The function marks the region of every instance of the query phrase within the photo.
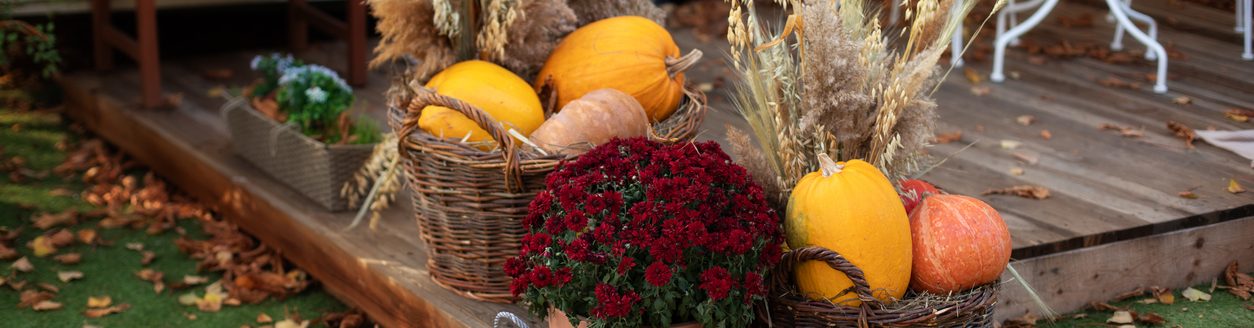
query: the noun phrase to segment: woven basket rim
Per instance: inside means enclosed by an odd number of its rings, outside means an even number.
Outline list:
[[[330,150],[345,149],[372,149],[379,143],[357,144],[328,144],[305,135],[290,127],[286,127],[281,129],[279,133],[293,136],[298,139],[313,146]],[[249,101],[241,102],[227,107],[227,110],[232,111],[242,110],[248,114],[263,120],[277,128],[284,125],[262,114],[255,107],[251,101],[257,97],[250,97]],[[247,103],[247,108],[242,104]]]

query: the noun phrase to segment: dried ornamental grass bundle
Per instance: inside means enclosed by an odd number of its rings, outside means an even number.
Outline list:
[[[748,121],[758,145],[749,144],[750,138],[732,133],[733,149],[741,159],[765,159],[765,164],[748,166],[756,179],[781,202],[800,177],[817,169],[816,154],[825,154],[839,160],[865,159],[893,178],[907,176],[919,170],[925,157],[922,152],[934,126],[936,105],[929,95],[939,80],[937,63],[955,29],[972,7],[969,3],[957,8],[959,15],[950,15],[951,1],[922,0],[905,12],[910,24],[904,28],[884,30],[874,9],[878,2],[863,0],[837,2],[823,1],[807,3],[779,0],[775,2],[792,12],[778,28],[770,28],[754,10],[754,0],[733,1],[729,16],[728,38],[732,46],[732,58],[738,74],[735,101],[738,110]]]
[[[444,30],[436,27],[437,17],[450,17],[447,13],[441,12],[437,16],[437,10],[432,1],[394,0],[367,0],[373,14],[378,20],[376,28],[382,37],[375,49],[376,57],[369,63],[374,68],[392,61],[411,58],[421,63],[413,69],[414,74],[421,78],[428,77],[444,67],[452,64],[457,59],[449,36],[450,31],[447,23]]]
[[[612,17],[630,15],[645,17],[658,23],[664,25],[666,15],[665,11],[654,5],[652,0],[569,0],[568,4],[578,18],[578,25],[581,26],[603,19]]]
[[[576,16],[574,11],[566,5],[564,0],[483,0],[483,11],[484,19],[476,40],[479,49],[485,60],[497,63],[525,78],[534,76],[561,39],[576,28]]]

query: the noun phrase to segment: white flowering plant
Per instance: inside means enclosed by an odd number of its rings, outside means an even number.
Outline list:
[[[291,68],[304,66],[303,62],[289,54],[285,55],[277,53],[273,53],[269,55],[258,55],[253,58],[250,64],[250,68],[260,74],[261,78],[253,87],[250,94],[255,97],[265,97],[278,89],[280,79],[285,71]]]
[[[280,107],[287,115],[287,122],[295,124],[307,135],[328,143],[339,143],[343,141],[350,143],[369,143],[377,141],[378,129],[363,125],[365,122],[352,123],[347,117],[345,113],[354,101],[354,95],[351,88],[333,71],[318,64],[287,68],[279,79],[276,99]]]

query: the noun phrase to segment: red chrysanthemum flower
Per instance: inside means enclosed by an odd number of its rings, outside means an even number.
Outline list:
[[[700,277],[701,283],[700,288],[705,291],[712,300],[719,300],[727,297],[734,283],[731,278],[730,273],[724,268],[720,266],[715,266],[704,271]]]
[[[646,281],[654,286],[661,287],[667,285],[670,281],[672,277],[671,269],[665,264],[661,262],[654,262],[646,268],[645,277]]]

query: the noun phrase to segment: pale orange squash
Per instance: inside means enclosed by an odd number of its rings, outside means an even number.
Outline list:
[[[701,54],[697,49],[681,58],[679,49],[667,30],[651,20],[636,16],[619,16],[598,21],[579,28],[567,36],[553,51],[534,82],[537,91],[551,85],[557,94],[559,108],[591,91],[606,88],[616,89],[631,95],[643,106],[651,121],[656,122],[667,118],[678,108],[683,98],[684,71],[700,58]]]
[[[534,131],[530,139],[540,147],[550,152],[571,155],[579,155],[596,146],[607,142],[614,138],[626,138],[643,136],[648,132],[649,124],[647,116],[639,103],[631,96],[613,89],[600,89],[588,93],[584,96],[569,103]]]
[[[784,226],[789,247],[795,249],[810,246],[820,246],[837,252],[863,271],[875,298],[885,301],[900,299],[908,289],[912,262],[910,226],[903,206],[891,182],[876,168],[867,162],[859,160],[835,163],[825,155],[819,155],[822,170],[805,175],[796,185],[789,198]],[[853,293],[837,296],[853,284],[847,276],[819,261],[806,261],[794,269],[798,289],[812,299],[826,299],[842,305],[856,306],[861,303]]]
[[[967,289],[995,281],[1000,275],[1008,263],[1012,248],[1010,233],[1000,215],[989,205],[975,198],[960,195],[936,194],[924,199],[911,215],[911,228],[913,235],[913,271],[911,285],[913,289],[942,295]]]

